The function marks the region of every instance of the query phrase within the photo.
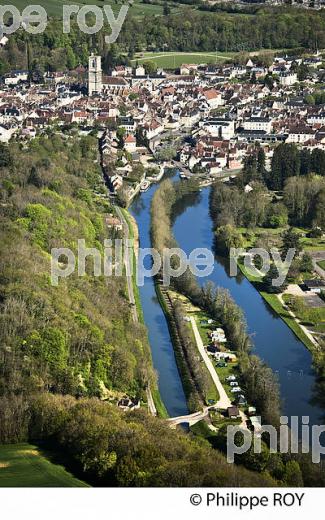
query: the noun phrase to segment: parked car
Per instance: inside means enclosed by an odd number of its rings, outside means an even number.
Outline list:
[[[226,379],[226,381],[236,381],[236,376],[232,375],[229,375]]]
[[[231,393],[235,393],[242,392],[242,389],[238,386],[236,387],[235,387],[231,389]]]
[[[237,381],[232,381],[228,384],[232,387],[238,387],[238,385]]]

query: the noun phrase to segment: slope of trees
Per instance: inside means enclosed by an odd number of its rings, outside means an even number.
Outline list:
[[[87,260],[85,276],[81,277],[75,271],[69,278],[61,279],[57,288],[52,285],[50,277],[51,270],[50,255],[53,247],[69,247],[77,259],[77,240],[84,239],[87,247],[95,247],[102,255],[104,239],[114,236],[104,225],[104,215],[112,209],[103,199],[94,197],[93,189],[102,190],[101,171],[97,162],[97,140],[91,137],[67,139],[53,135],[33,141],[27,151],[17,144],[1,148],[2,166],[0,170],[1,230],[0,263],[1,268],[0,291],[0,393],[28,393],[43,390],[89,396],[107,397],[110,391],[129,393],[143,397],[148,380],[154,381],[145,327],[131,323],[129,304],[125,289],[126,281],[124,277],[94,277],[92,260]]]
[[[202,440],[196,440],[182,432],[173,430],[162,420],[150,416],[143,410],[127,413],[97,399],[76,399],[70,396],[63,396],[44,393],[24,400],[13,395],[10,404],[0,397],[0,443],[11,439],[18,421],[21,426],[20,439],[44,445],[49,448],[62,451],[81,477],[94,485],[128,487],[143,487],[242,486],[274,486],[278,483],[265,472],[263,474],[246,470],[233,464],[228,464],[225,457]]]

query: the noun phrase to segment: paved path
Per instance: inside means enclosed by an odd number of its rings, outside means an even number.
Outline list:
[[[222,409],[226,409],[232,405],[230,400],[224,388],[214,367],[213,364],[204,347],[202,339],[200,334],[194,317],[190,317],[194,334],[198,349],[208,370],[217,389],[219,394],[219,399],[215,406],[216,406]]]
[[[322,261],[320,260],[325,260],[325,251],[314,251],[316,252],[311,252],[309,253],[312,257],[314,269],[316,273],[324,279],[325,279],[325,270],[320,267],[317,262]]]
[[[131,305],[131,313],[134,323],[138,323],[139,321],[137,309],[135,300],[133,282],[133,276],[132,263],[130,255],[133,253],[133,249],[126,247],[124,247],[123,255],[126,271],[127,286],[128,290],[129,301]],[[128,223],[121,209],[117,206],[115,206],[116,211],[118,215],[121,220],[123,227],[125,240],[129,239],[129,228]],[[148,406],[150,413],[155,416],[157,415],[157,411],[154,402],[150,388],[147,388],[147,392]]]
[[[216,404],[215,407],[222,409],[226,409],[232,405],[231,401],[226,392],[222,384],[211,360],[204,347],[202,339],[198,329],[197,324],[194,317],[191,317],[191,322],[197,346],[215,385],[219,393],[219,399]],[[247,417],[241,409],[239,412],[242,420],[241,426],[245,429],[247,428],[247,423],[246,425]]]
[[[195,424],[203,419],[208,416],[209,412],[208,406],[201,411],[193,413],[188,415],[171,418],[167,420],[171,427],[175,427],[180,424],[187,423],[190,425],[194,425]]]

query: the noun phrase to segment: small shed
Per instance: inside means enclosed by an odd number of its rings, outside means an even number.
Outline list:
[[[227,408],[227,414],[230,419],[237,419],[240,415],[240,414],[239,410],[237,406],[231,406]]]
[[[252,406],[248,407],[248,415],[251,416],[255,416],[256,414],[256,408]]]

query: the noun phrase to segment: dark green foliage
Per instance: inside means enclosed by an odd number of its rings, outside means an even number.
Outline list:
[[[272,161],[272,173],[270,177],[268,185],[270,189],[277,190],[281,190],[283,187],[285,182],[289,177],[293,177],[299,175],[300,169],[300,155],[298,150],[296,146],[292,144],[281,144],[275,149]]]
[[[184,433],[171,430],[164,421],[151,417],[144,411],[125,414],[113,406],[94,399],[90,400],[84,399],[76,401],[68,397],[62,397],[43,394],[30,402],[30,411],[33,418],[30,438],[36,442],[47,440],[55,441],[79,467],[85,479],[89,479],[92,483],[109,486],[166,487],[175,486],[179,487],[194,486],[270,486],[277,484],[269,475],[251,472],[227,463],[223,455],[214,450],[205,442],[196,441]]]
[[[147,383],[155,380],[151,365],[150,351],[144,326],[131,322],[129,304],[126,294],[126,281],[124,277],[94,277],[91,260],[86,264],[86,276],[81,278],[75,273],[69,278],[60,280],[58,287],[52,286],[50,278],[51,269],[50,256],[52,247],[67,247],[77,254],[77,239],[85,239],[87,247],[95,247],[102,252],[104,239],[110,237],[110,231],[104,227],[104,214],[111,210],[108,203],[95,196],[94,189],[103,190],[101,171],[97,161],[97,140],[91,137],[66,140],[55,135],[34,140],[28,150],[22,150],[18,144],[11,144],[12,155],[11,166],[0,168],[1,230],[0,262],[1,266],[0,289],[0,393],[28,393],[41,390],[91,396],[106,397],[109,391],[120,391],[143,397]]]
[[[287,286],[287,283],[285,282],[279,285],[277,281],[279,277],[279,273],[278,269],[275,264],[271,264],[271,266],[269,270],[265,276],[264,275],[263,282],[264,290],[269,293],[272,294],[279,294],[283,292]]]

